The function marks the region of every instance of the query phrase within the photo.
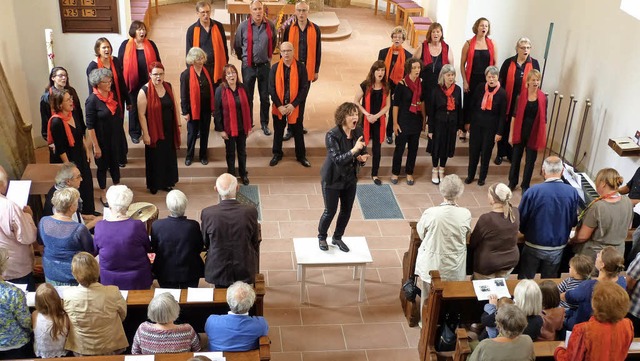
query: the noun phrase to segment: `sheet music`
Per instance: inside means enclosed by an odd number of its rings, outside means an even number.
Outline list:
[[[160,294],[167,292],[171,294],[174,298],[175,300],[179,302],[180,301],[181,289],[160,288],[156,288],[154,292],[154,297]]]
[[[125,301],[127,300],[128,294],[128,290],[120,290],[120,292]]]
[[[35,307],[35,292],[27,292],[26,295],[26,302],[28,307]]]
[[[214,288],[193,288],[189,287],[187,291],[187,302],[212,302],[214,295]]]
[[[10,180],[8,188],[6,198],[12,201],[22,208],[26,206],[28,201],[29,193],[32,181],[30,180]]]
[[[572,331],[567,330],[566,332],[565,341],[565,348],[568,347],[569,342]]]
[[[489,295],[494,294],[498,296],[498,298],[505,297],[511,297],[504,278],[493,278],[495,279],[483,280],[476,280],[472,281],[473,283],[474,290],[479,301],[489,300]]]

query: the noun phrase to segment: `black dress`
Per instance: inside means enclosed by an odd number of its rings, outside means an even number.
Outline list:
[[[372,155],[373,161],[372,166],[371,177],[377,177],[378,173],[381,156],[380,127],[380,118],[377,122],[369,125],[369,137],[372,148]],[[370,104],[371,114],[376,114],[384,107],[383,100],[383,88],[379,89],[371,89]],[[367,88],[364,81],[360,86],[364,94],[366,94]],[[361,103],[364,108],[365,105],[365,97],[363,96]],[[368,122],[365,116],[364,118],[364,122]],[[385,128],[381,130],[385,133]]]
[[[439,74],[443,66],[442,55],[442,51],[439,55],[435,56],[429,54],[432,59],[431,63],[423,67],[420,76],[422,80],[422,93],[425,100],[425,106],[428,111],[431,105],[430,102],[433,91],[438,87],[438,80]]]
[[[166,91],[164,96],[160,98],[162,109],[162,121],[164,135],[164,139],[158,139],[156,143],[155,147],[145,146],[145,171],[147,188],[151,190],[165,189],[174,186],[178,181],[177,152],[174,143],[174,125],[175,107],[170,95]],[[148,89],[146,85],[141,88],[147,94]]]
[[[461,108],[461,88],[454,84],[455,88],[452,95],[455,101],[455,110],[451,111],[447,110],[447,97],[441,87],[437,87],[432,96],[432,106],[429,112],[428,123],[428,132],[433,134],[430,143],[430,148],[426,151],[431,151],[434,164],[438,159],[440,162],[439,166],[445,166],[446,162],[446,158],[450,158],[454,156],[456,141],[456,131],[463,128],[463,112]]]
[[[472,100],[474,97],[475,92],[479,84],[486,82],[486,78],[484,74],[485,70],[490,64],[490,53],[488,49],[483,50],[475,50],[473,57],[473,65],[471,71],[470,80],[468,78],[469,92],[465,93],[464,100],[464,108],[469,110],[472,106]],[[465,123],[470,123],[470,118],[471,112],[465,112]]]

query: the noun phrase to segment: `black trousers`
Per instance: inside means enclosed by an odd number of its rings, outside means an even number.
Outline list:
[[[487,176],[491,155],[493,150],[496,132],[493,129],[479,127],[471,129],[469,143],[469,154],[468,177],[473,179],[475,176],[478,163],[480,160],[480,169],[479,180],[485,180]]]
[[[246,166],[246,135],[242,131],[238,136],[234,137],[229,136],[229,139],[225,140],[226,160],[228,173],[234,175],[236,174],[235,159],[235,155],[237,150],[238,159],[238,163],[239,173],[241,177],[247,175]]]
[[[388,137],[392,137],[393,135],[393,108],[392,106],[389,110],[387,119],[386,130],[386,136]],[[396,85],[396,84],[389,80],[389,83],[390,95],[393,96]],[[393,104],[393,97],[391,100],[391,104]]]
[[[128,123],[128,130],[129,136],[133,139],[138,139],[142,136],[142,132],[141,127],[139,121],[137,105],[137,101],[136,101],[138,93],[136,91],[135,94],[131,93],[130,96],[132,100],[131,107],[128,113],[129,114]]]
[[[286,116],[280,119],[275,115],[273,115],[274,138],[273,142],[272,151],[273,155],[281,157],[283,156],[282,145],[285,127],[287,126],[287,118]],[[295,143],[295,151],[296,159],[300,160],[306,158],[306,153],[302,125],[299,119],[295,124],[289,124],[289,128],[293,135]]]
[[[197,137],[198,131],[200,135],[199,159],[207,159],[208,142],[211,119],[210,115],[202,117],[202,119],[195,121],[190,119],[187,123],[187,150],[186,159],[193,159],[194,155],[195,145]]]
[[[119,157],[119,151],[121,150],[119,137],[115,137],[117,138],[108,140],[109,144],[105,144],[100,146],[102,153],[101,158],[95,158],[95,161],[97,168],[96,176],[100,189],[106,189],[106,176],[107,170],[109,171],[113,184],[119,184],[120,178]]]
[[[261,126],[268,126],[269,122],[269,109],[270,105],[268,89],[268,84],[270,68],[270,63],[266,62],[252,67],[242,66],[241,72],[243,81],[246,86],[249,100],[253,103],[255,86],[257,79],[260,104],[260,120]]]
[[[511,117],[505,127],[504,134],[501,140],[497,143],[498,149],[497,156],[502,157],[506,157],[510,160],[512,160],[513,148],[508,142],[509,137],[510,133],[510,127]]]
[[[303,100],[299,105],[299,111],[298,122],[301,126],[304,131],[304,124],[303,126],[304,121],[304,117],[305,113],[307,96]],[[291,133],[292,131],[290,125],[287,128],[287,132]],[[311,86],[311,81],[308,82],[309,86],[309,90]]]
[[[509,186],[513,188],[517,185],[519,180],[520,166],[523,154],[526,153],[525,164],[521,186],[523,188],[529,188],[537,156],[537,151],[531,149],[525,146],[525,142],[513,145],[513,150],[512,161],[509,174]]]
[[[338,208],[338,202],[340,202],[340,210],[333,235],[333,239],[341,239],[343,235],[350,218],[352,209],[356,194],[357,186],[355,182],[348,185],[343,189],[328,189],[324,183],[322,186],[325,208],[320,220],[318,228],[318,238],[326,240],[327,236],[328,230]]]
[[[91,170],[89,165],[85,157],[81,157],[84,158],[77,162],[74,159],[74,162],[78,168],[81,174],[82,178],[79,189],[80,194],[82,201],[82,208],[81,213],[83,214],[92,215],[95,211],[94,195],[93,186],[93,180]]]
[[[125,134],[124,129],[124,118],[118,120],[119,122],[119,126],[117,130],[118,132],[117,136],[119,140],[119,147],[120,149],[118,155],[119,155],[118,160],[118,164],[128,164],[128,157],[127,159],[128,152],[128,145]],[[123,114],[124,117],[124,113]]]
[[[372,151],[372,160],[373,158],[372,165],[371,176],[374,177],[378,175],[378,173],[381,157],[380,129],[380,124],[378,123],[380,120],[376,123],[370,124],[369,130],[370,136],[370,143]],[[366,122],[366,118],[363,120]]]
[[[407,134],[404,132],[400,132],[396,137],[395,144],[395,148],[392,161],[392,174],[396,176],[400,174],[402,157],[408,144],[407,158],[405,166],[405,171],[407,175],[413,175],[419,144],[420,133],[411,134]]]

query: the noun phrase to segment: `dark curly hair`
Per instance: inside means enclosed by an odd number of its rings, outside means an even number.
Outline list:
[[[359,112],[358,108],[356,104],[352,102],[345,102],[338,106],[335,112],[335,116],[334,117],[336,126],[342,126],[347,116]]]

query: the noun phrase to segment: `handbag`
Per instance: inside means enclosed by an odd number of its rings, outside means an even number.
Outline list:
[[[454,351],[455,349],[457,338],[454,330],[458,327],[460,317],[458,315],[458,321],[451,323],[449,319],[449,316],[448,312],[445,316],[445,321],[440,325],[436,334],[437,336],[435,347],[436,351],[443,352]]]
[[[415,283],[415,278],[411,277],[402,285],[402,289],[404,293],[406,299],[411,302],[415,302],[416,298],[416,296],[421,296],[421,289],[417,287]]]

